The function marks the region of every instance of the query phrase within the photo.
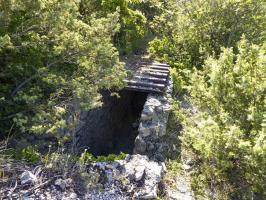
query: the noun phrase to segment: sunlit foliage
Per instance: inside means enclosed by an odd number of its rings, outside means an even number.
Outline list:
[[[111,13],[101,18],[97,18],[91,17],[89,20],[83,21],[79,11],[79,1],[68,0],[64,1],[54,0],[40,0],[36,1],[20,0],[2,0],[0,4],[0,66],[0,120],[1,134],[8,132],[11,127],[22,132],[55,133],[58,129],[66,126],[65,116],[74,110],[77,105],[84,109],[90,109],[95,107],[101,105],[101,96],[98,92],[102,89],[109,89],[123,86],[122,80],[125,75],[122,63],[119,61],[118,54],[112,43],[112,38],[119,28],[119,16],[118,12]]]

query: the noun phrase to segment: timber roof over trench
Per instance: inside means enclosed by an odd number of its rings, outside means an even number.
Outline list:
[[[166,89],[167,85],[167,81],[169,77],[169,65],[163,63],[151,62],[140,62],[141,66],[139,67],[133,76],[124,80],[127,85],[124,89],[143,92],[156,93],[164,93]]]

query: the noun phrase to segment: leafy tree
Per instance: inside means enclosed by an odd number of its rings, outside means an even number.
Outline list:
[[[233,47],[237,52],[236,44],[244,33],[248,40],[256,44],[265,40],[266,12],[266,6],[265,1],[261,0],[202,0],[180,1],[171,0],[164,3],[162,9],[162,14],[156,17],[154,21],[154,29],[157,33],[157,37],[150,44],[150,54],[158,59],[163,60],[180,69],[191,69],[196,66],[200,68],[206,58],[210,55],[218,56],[221,51],[221,47]]]
[[[100,18],[91,17],[88,21],[83,21],[79,11],[80,6],[79,1],[67,0],[63,1],[57,0],[38,0],[34,1],[24,0],[1,0],[0,5],[1,14],[0,15],[0,83],[0,130],[2,135],[8,132],[11,126],[15,130],[19,130],[23,132],[50,133],[55,133],[58,129],[66,126],[66,117],[69,113],[77,110],[78,104],[83,109],[91,109],[101,104],[101,96],[99,92],[102,89],[107,89],[118,88],[123,85],[122,80],[125,76],[123,66],[118,57],[118,53],[112,43],[112,38],[118,29],[119,14],[115,12]]]
[[[129,0],[81,0],[80,12],[83,18],[87,20],[93,16],[102,17],[106,17],[109,13],[119,12],[119,21],[120,29],[114,36],[114,42],[117,47],[121,53],[130,53],[138,48],[137,44],[139,40],[142,40],[145,34],[146,30],[145,26],[146,22],[146,17],[135,7],[137,6],[142,7],[143,2],[139,0],[133,0],[135,1]]]

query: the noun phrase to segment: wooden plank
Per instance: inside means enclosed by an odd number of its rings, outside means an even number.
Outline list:
[[[153,72],[166,73],[168,74],[169,72],[169,70],[159,70],[148,68],[143,68],[142,71],[149,71]]]
[[[164,91],[157,89],[155,89],[147,87],[132,86],[126,86],[125,89],[130,90],[144,92],[148,92],[148,93],[152,92],[159,93],[163,93]]]
[[[150,65],[152,66],[148,66],[149,68],[161,70],[168,70],[169,72],[169,67],[165,67],[157,66]]]
[[[144,71],[143,74],[150,75],[148,76],[159,78],[167,78],[168,76],[168,74],[162,73],[157,73],[148,71]]]
[[[141,62],[141,64],[149,66],[152,65],[164,67],[169,67],[169,65],[164,63],[160,63],[150,62]]]
[[[166,90],[167,81],[170,71],[169,65],[162,63],[161,63],[142,62],[139,69],[138,69],[136,73],[131,79],[132,80],[124,80],[127,85],[124,89],[145,92],[149,92],[147,93],[153,92],[158,93],[162,93]]]
[[[164,84],[153,83],[140,81],[129,80],[131,81],[125,81],[128,85],[145,87],[156,88],[162,89],[166,87],[165,86]]]
[[[153,61],[152,65],[163,66],[169,67],[169,65],[164,63],[154,63]]]
[[[165,78],[159,78],[147,76],[135,76],[134,79],[137,79],[144,80],[156,83],[159,83],[166,84],[167,79]]]

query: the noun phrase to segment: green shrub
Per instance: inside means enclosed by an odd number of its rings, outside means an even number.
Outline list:
[[[23,160],[29,163],[34,164],[40,163],[42,158],[41,154],[32,146],[28,146],[28,147],[21,149],[11,149],[6,151],[6,155],[8,155],[12,158],[16,160]]]
[[[84,19],[88,20],[94,15],[98,17],[105,17],[109,14],[114,13],[118,11],[119,15],[119,30],[114,36],[114,43],[121,53],[131,53],[135,50],[139,48],[138,46],[144,37],[147,29],[145,28],[146,22],[146,18],[143,13],[136,8],[141,6],[144,2],[137,0],[133,1],[127,0],[82,0],[81,2],[80,11]]]
[[[125,159],[126,154],[125,154],[121,152],[121,153],[117,155],[113,154],[109,154],[108,156],[96,156],[96,157],[94,156],[90,153],[86,151],[84,151],[80,157],[79,159],[79,163],[83,165],[86,164],[88,164],[94,162],[111,162],[117,160],[121,160]]]
[[[266,45],[254,45],[249,43],[246,39],[242,39],[239,43],[238,48],[238,54],[233,53],[233,49],[224,49],[218,59],[212,58],[207,59],[202,71],[196,70],[191,79],[191,85],[189,89],[192,101],[199,109],[199,113],[191,117],[184,126],[184,133],[182,140],[186,148],[192,148],[198,159],[198,170],[195,175],[195,180],[200,180],[211,187],[215,186],[220,189],[219,193],[222,199],[232,197],[237,197],[240,199],[251,199],[254,193],[259,193],[265,196],[266,187],[265,183],[266,177],[266,131],[265,127],[266,115],[266,103],[265,99],[266,89],[266,82],[265,78],[266,70]],[[195,181],[198,187],[199,181]]]
[[[240,38],[245,33],[249,41],[258,44],[265,39],[265,34],[266,18],[265,20],[266,5],[263,0],[204,0],[182,1],[169,0],[163,4],[162,13],[154,19],[154,30],[158,36],[150,44],[149,52],[154,57],[160,60],[163,60],[180,69],[192,69],[194,66],[200,68],[206,58],[210,55],[218,56],[221,51],[221,47],[232,47],[236,49],[236,45]]]
[[[87,110],[101,105],[101,96],[99,90],[104,89],[122,88],[123,84],[123,79],[126,75],[122,64],[119,60],[118,53],[112,43],[112,39],[117,31],[119,16],[117,12],[101,18],[92,17],[87,21],[80,19],[79,1],[67,0],[63,1],[55,0],[32,1],[24,0],[8,0],[0,2],[0,68],[0,134],[6,134],[14,122],[13,131],[19,132],[50,133],[57,133],[59,128],[63,128],[71,124],[65,120],[68,115],[77,115],[74,103],[79,103],[81,108]]]

